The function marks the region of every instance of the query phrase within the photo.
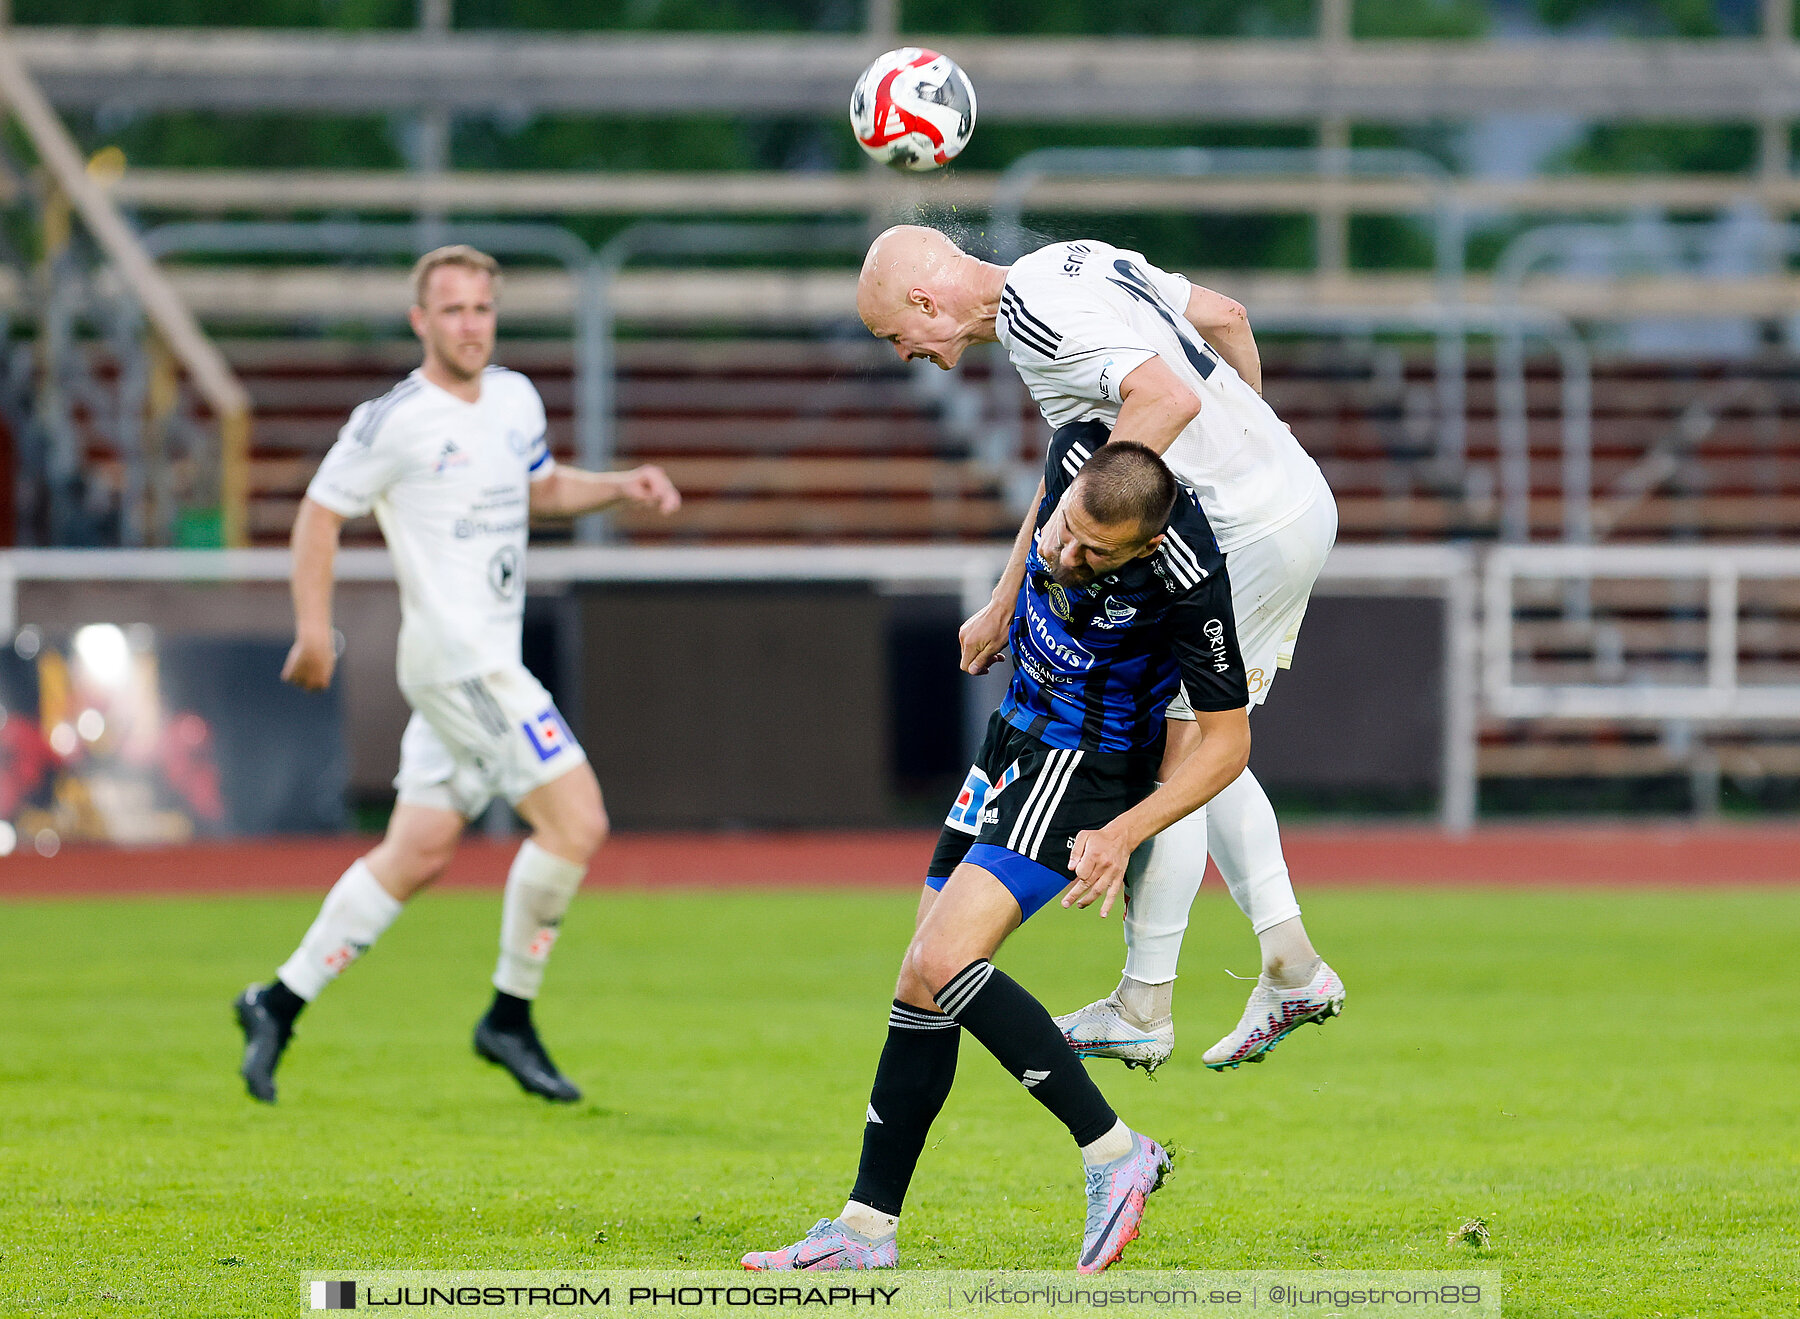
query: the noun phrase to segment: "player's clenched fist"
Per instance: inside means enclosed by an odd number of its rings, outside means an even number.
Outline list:
[[[653,508],[667,517],[680,509],[681,496],[663,469],[654,465],[643,465],[626,472],[623,493],[632,502]]]
[[[1009,599],[1003,602],[993,602],[964,622],[959,631],[962,670],[973,675],[985,674],[997,658],[1005,652],[1013,616],[1013,602]]]
[[[321,691],[329,686],[334,672],[336,656],[333,638],[328,634],[321,638],[308,636],[297,639],[288,654],[281,672],[281,679],[308,691]]]

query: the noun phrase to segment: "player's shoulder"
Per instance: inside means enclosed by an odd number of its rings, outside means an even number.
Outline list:
[[[353,442],[366,447],[403,430],[408,419],[429,400],[423,376],[415,370],[380,395],[357,406],[352,412],[345,433]]]
[[[1120,250],[1100,240],[1081,239],[1051,243],[1019,258],[1010,269],[1010,274],[1033,283],[1066,284],[1083,278],[1098,268],[1104,268]]]
[[[1101,324],[1111,325],[1118,312],[1108,283],[1120,250],[1097,240],[1075,240],[1048,245],[1019,259],[1010,269],[1001,293],[1000,326],[1016,347],[1023,347],[1053,359],[1089,350],[1106,337]]]
[[[1110,437],[1109,428],[1102,422],[1090,419],[1066,423],[1055,430],[1047,446],[1045,480],[1047,490],[1058,490],[1072,481],[1095,452],[1107,443]]]
[[[483,369],[483,388],[495,385],[503,389],[519,389],[530,390],[535,393],[535,387],[526,375],[512,368],[496,363],[491,363]]]
[[[497,364],[490,364],[483,372],[483,391],[494,389],[505,402],[542,409],[541,396],[528,376],[514,369]]]
[[[1225,559],[1218,547],[1215,534],[1194,490],[1180,482],[1176,503],[1162,541],[1152,556],[1152,566],[1171,593],[1179,597],[1199,591],[1225,568]]]

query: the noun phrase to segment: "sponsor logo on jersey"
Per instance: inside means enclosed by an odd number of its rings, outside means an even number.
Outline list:
[[[574,740],[566,724],[553,704],[533,719],[524,721],[521,725],[528,741],[541,761],[547,761],[562,753]]]
[[[1034,682],[1045,688],[1068,681],[1071,675],[1058,671],[1028,651],[1020,650],[1014,656],[1016,666],[1031,677]]]
[[[1113,375],[1116,365],[1116,359],[1109,356],[1102,364],[1099,375],[1098,386],[1101,397],[1104,401],[1111,402],[1119,401],[1117,387],[1114,382]]]
[[[1107,627],[1122,627],[1127,625],[1136,617],[1137,611],[1136,607],[1121,599],[1109,597],[1104,604],[1104,618],[1096,621]]]
[[[1068,622],[1072,617],[1072,610],[1067,591],[1059,584],[1053,581],[1048,586],[1047,595],[1053,612],[1060,618]]]
[[[434,465],[434,475],[440,475],[448,469],[468,466],[471,461],[470,456],[459,448],[454,441],[446,440]]]
[[[1207,638],[1212,652],[1214,672],[1223,673],[1228,671],[1229,666],[1226,654],[1226,644],[1223,625],[1219,619],[1207,620],[1203,628],[1204,634]]]
[[[496,551],[490,560],[487,571],[490,587],[500,600],[509,600],[515,597],[519,590],[518,552],[515,546],[505,545]]]
[[[458,539],[468,539],[480,536],[497,535],[512,535],[527,528],[527,520],[523,517],[498,521],[489,521],[478,518],[460,518],[455,521],[453,530],[454,536]]]
[[[1045,654],[1064,669],[1079,672],[1087,670],[1095,661],[1094,655],[1076,642],[1058,637],[1039,613],[1028,606],[1027,613],[1032,639]]]
[[[1086,258],[1092,251],[1091,246],[1085,243],[1071,243],[1066,249],[1067,255],[1061,269],[1066,276],[1073,277],[1079,273]]]

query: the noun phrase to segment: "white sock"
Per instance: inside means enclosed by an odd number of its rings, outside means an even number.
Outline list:
[[[851,1199],[846,1204],[838,1219],[841,1224],[875,1242],[897,1232],[898,1216],[884,1213],[874,1208]]]
[[[1091,1167],[1113,1162],[1129,1154],[1133,1144],[1131,1131],[1120,1118],[1109,1131],[1092,1143],[1080,1148],[1085,1165]]]
[[[1274,988],[1300,988],[1309,983],[1322,963],[1307,935],[1301,917],[1295,916],[1260,933],[1263,967],[1258,980],[1266,986]]]
[[[1271,802],[1248,768],[1208,803],[1208,847],[1232,896],[1258,935],[1300,915],[1281,846],[1278,826]]]
[[[328,893],[317,916],[293,954],[277,971],[280,980],[302,999],[311,1002],[324,987],[371,946],[399,914],[404,904],[384,890],[362,858],[348,868]]]
[[[1172,1015],[1173,980],[1148,985],[1125,974],[1115,992],[1115,997],[1119,1003],[1127,1020],[1138,1027],[1149,1027],[1165,1021]]]
[[[1206,867],[1210,807],[1198,810],[1171,825],[1138,848],[1131,859],[1126,882],[1127,899],[1123,923],[1127,952],[1124,975],[1143,984],[1161,984],[1175,980],[1182,940],[1188,924],[1190,908],[1200,888]]]
[[[510,869],[504,895],[499,958],[492,984],[500,991],[520,998],[533,999],[537,996],[559,925],[586,873],[586,866],[555,856],[528,839],[521,846]]]

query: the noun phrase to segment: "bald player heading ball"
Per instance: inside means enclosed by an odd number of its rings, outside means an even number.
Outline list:
[[[1151,264],[1143,255],[1094,240],[1052,243],[1003,268],[971,257],[934,229],[903,224],[885,232],[872,243],[858,284],[858,311],[871,333],[894,344],[900,355],[950,368],[972,343],[1000,341],[1052,428],[1083,421],[1154,450],[1196,491],[1229,565],[1237,630],[1253,707],[1291,660],[1310,592],[1336,536],[1337,509],[1319,468],[1260,395],[1260,357],[1242,305]],[[1236,1027],[1202,1056],[1207,1067],[1228,1068],[1259,1059],[1298,1025],[1335,1016],[1344,1001],[1343,984],[1310,943],[1294,896],[1272,805],[1248,769],[1205,808],[1163,832],[1134,864],[1126,922],[1127,962],[1115,993],[1058,1020],[1080,1052],[1154,1069],[1173,1048],[1172,990],[1181,943],[1209,850],[1262,945],[1263,970]],[[963,667],[983,673],[1006,647],[1014,594],[1024,573],[1031,528],[1028,516],[990,604],[963,625]],[[1176,772],[1193,739],[1191,707],[1179,696],[1170,703],[1165,779]]]

